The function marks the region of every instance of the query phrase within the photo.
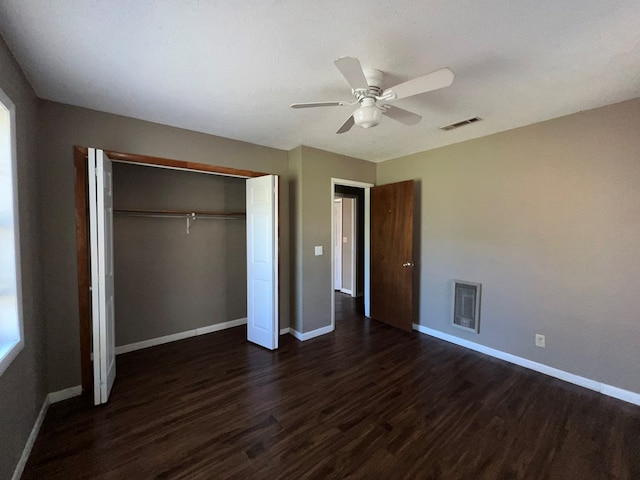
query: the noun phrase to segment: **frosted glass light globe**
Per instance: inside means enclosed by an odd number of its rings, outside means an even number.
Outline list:
[[[373,105],[364,105],[354,112],[354,118],[355,124],[363,128],[369,128],[377,125],[381,122],[382,112]]]

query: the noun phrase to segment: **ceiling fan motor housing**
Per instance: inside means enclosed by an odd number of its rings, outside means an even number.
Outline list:
[[[382,71],[375,69],[364,69],[363,72],[367,81],[369,88],[374,90],[381,91],[383,83],[384,75]]]

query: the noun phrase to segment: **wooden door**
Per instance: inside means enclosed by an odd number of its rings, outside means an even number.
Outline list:
[[[371,189],[371,242],[370,246],[371,256],[371,317],[377,320],[407,331],[412,331],[413,315],[413,276],[414,272],[413,253],[413,229],[414,183],[412,180],[393,184],[378,186]]]
[[[278,348],[279,326],[278,305],[278,178],[274,174],[261,177],[247,179],[246,186],[247,255],[247,339],[263,347],[273,350]]]
[[[92,320],[93,330],[94,405],[107,403],[114,382],[116,373],[115,350],[114,272],[113,265],[113,216],[112,163],[102,150],[90,148],[88,152],[89,214],[91,263]]]

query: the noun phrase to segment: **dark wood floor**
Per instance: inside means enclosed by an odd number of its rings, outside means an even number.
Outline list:
[[[281,347],[275,354],[246,343],[242,327],[118,356],[118,377],[108,406],[85,408],[76,399],[51,406],[24,474],[23,479],[314,479],[337,478],[387,479],[640,479],[640,408],[417,333],[405,333],[353,314],[351,298],[339,295],[336,332],[302,343],[287,335],[281,338]]]

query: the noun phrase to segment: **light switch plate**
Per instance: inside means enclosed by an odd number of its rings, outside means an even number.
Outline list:
[[[315,246],[315,255],[317,256],[319,256],[323,255],[323,247],[321,246]]]
[[[348,237],[343,237],[343,243],[348,243]]]

